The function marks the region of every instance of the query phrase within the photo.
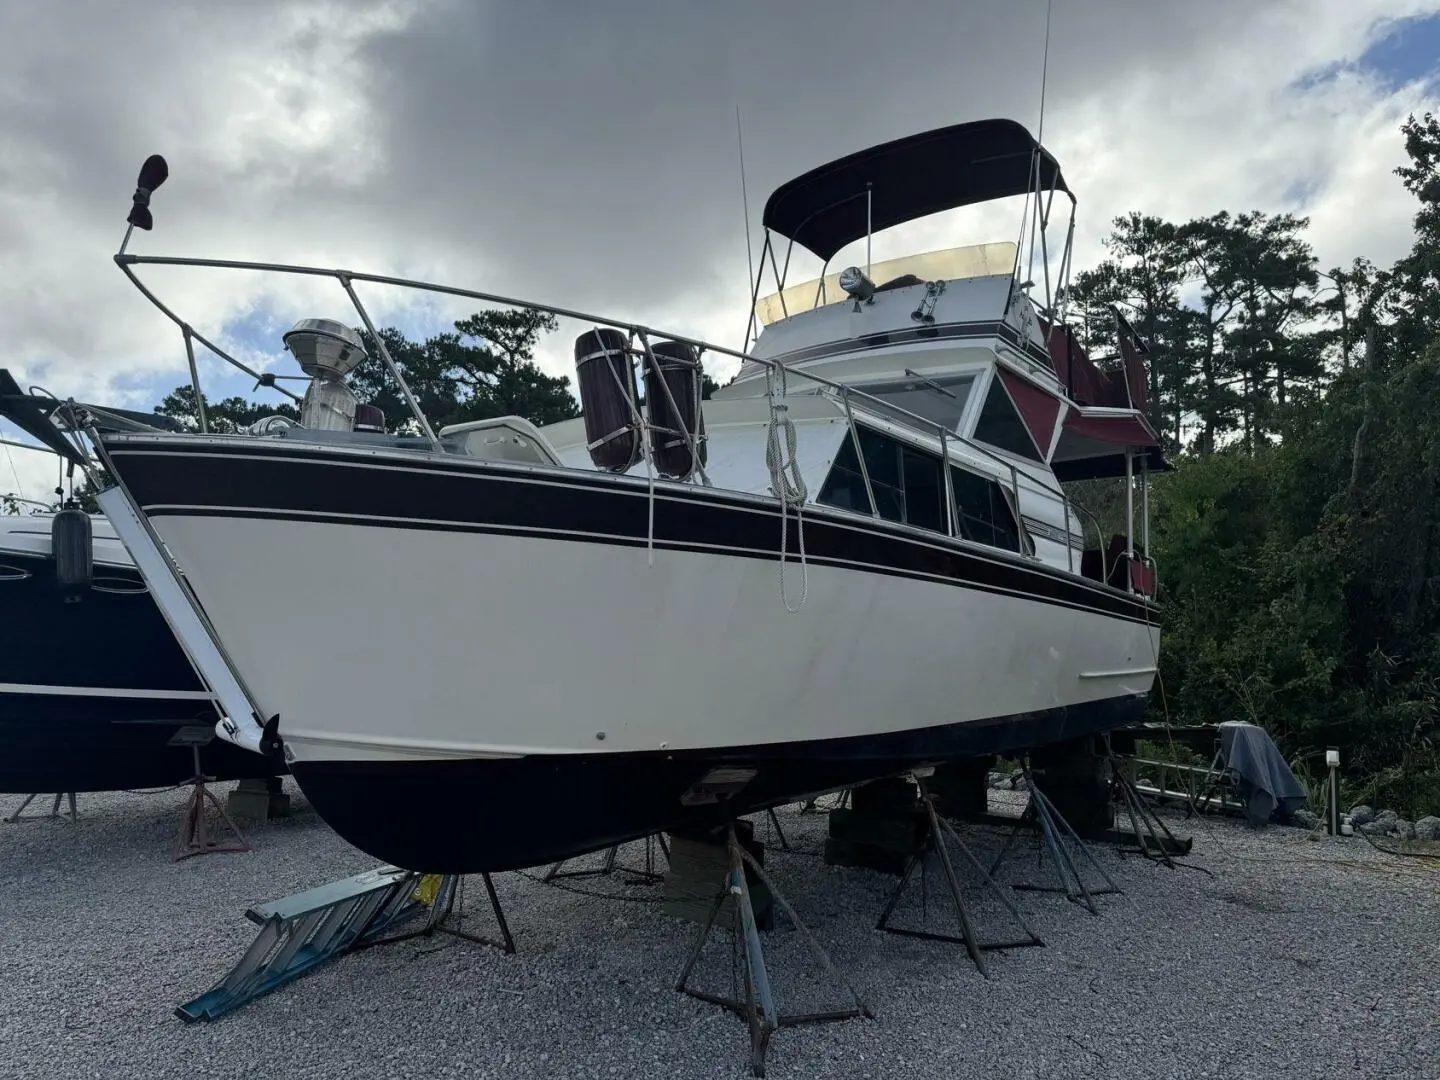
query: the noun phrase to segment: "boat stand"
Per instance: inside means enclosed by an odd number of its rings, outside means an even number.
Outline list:
[[[55,793],[51,811],[47,816],[51,818],[68,818],[72,823],[78,820],[78,814],[76,806],[76,795],[73,791],[66,793]],[[39,793],[33,793],[26,796],[24,800],[14,812],[3,819],[5,823],[12,824],[20,821],[26,807],[37,797]],[[62,799],[68,795],[69,814],[62,815],[59,808]],[[37,815],[30,815],[24,820],[38,820]]]
[[[476,943],[497,948],[508,955],[513,955],[517,950],[491,877],[488,873],[481,873],[481,877],[501,935],[500,941],[448,924],[458,899],[462,909],[459,918],[463,919],[464,876],[460,875],[427,875],[420,877],[414,896],[419,903],[427,905],[429,910],[425,925],[417,929],[382,938],[367,937],[356,944],[355,950],[393,943],[419,936],[432,936],[437,933],[443,933]]]
[[[247,910],[246,917],[261,927],[257,937],[229,974],[211,990],[176,1008],[176,1015],[188,1024],[218,1018],[344,954],[367,947],[442,932],[498,947],[512,955],[516,948],[488,873],[482,876],[504,940],[502,944],[446,925],[462,887],[457,875],[425,875],[387,865]],[[429,909],[425,927],[387,937],[382,935],[415,917],[423,909]]]
[[[645,837],[645,869],[617,865],[619,845],[615,845],[606,850],[604,861],[600,867],[569,870],[560,870],[569,860],[561,860],[551,865],[541,879],[545,884],[563,878],[580,878],[608,876],[618,870],[632,876],[628,884],[659,884],[664,880],[664,874],[656,870],[655,847],[657,842],[668,863],[670,856],[669,848],[661,834],[652,834]]]
[[[780,822],[773,807],[766,809],[768,820],[778,838],[781,850],[787,851],[791,850]]]
[[[172,862],[203,854],[253,852],[253,846],[230,817],[220,802],[206,784],[211,779],[202,774],[199,756],[199,745],[191,743],[194,773],[190,782],[192,789],[183,812],[179,834],[172,848]],[[224,824],[236,839],[232,841],[218,841],[209,836],[206,820],[206,800],[212,805]]]
[[[898,883],[876,925],[876,929],[900,935],[965,945],[971,959],[982,976],[989,978],[984,952],[1016,948],[1043,946],[1044,942],[1027,922],[1012,899],[979,862],[950,823],[938,814],[924,780],[926,774],[917,772],[914,776],[928,820],[923,841],[908,861]],[[942,868],[947,889],[952,901],[960,931],[959,936],[893,926],[888,923],[917,868],[922,870],[922,898],[924,894],[924,866],[927,855],[935,853]],[[960,849],[991,891],[999,898],[1027,935],[1025,939],[985,942],[979,940],[945,841],[947,837]]]
[[[1105,737],[1106,752],[1111,768],[1113,794],[1125,809],[1134,839],[1134,847],[1118,846],[1120,853],[1137,853],[1147,858],[1159,861],[1171,869],[1176,867],[1171,855],[1188,855],[1194,841],[1188,837],[1185,841],[1178,840],[1150,804],[1142,798],[1134,783],[1122,768],[1122,764],[1111,748],[1108,732]]]
[[[1098,895],[1117,894],[1123,892],[1106,872],[1066,820],[1037,785],[1027,758],[1022,764],[1022,771],[1030,796],[1027,806],[988,872],[993,876],[1013,847],[1022,829],[1038,829],[1041,840],[1036,859],[1041,862],[1048,847],[1061,885],[1014,884],[1013,888],[1019,891],[1063,892],[1072,903],[1081,898],[1091,914],[1099,914],[1093,898]],[[1071,846],[1080,852],[1105,882],[1105,887],[1096,889],[1087,887],[1070,853]]]
[[[717,894],[708,918],[699,932],[675,987],[678,991],[736,1013],[748,1022],[751,1042],[751,1069],[755,1077],[765,1077],[765,1059],[771,1035],[780,1027],[861,1018],[874,1019],[873,1012],[843,975],[836,969],[824,949],[763,868],[739,842],[732,822],[727,831],[729,866],[725,887]],[[825,971],[843,984],[855,1003],[855,1008],[806,1014],[783,1015],[778,1012],[769,981],[746,878],[747,865],[759,877],[799,931]],[[715,995],[686,985],[726,899],[734,897],[734,919],[731,929],[739,957],[744,989],[744,999]]]

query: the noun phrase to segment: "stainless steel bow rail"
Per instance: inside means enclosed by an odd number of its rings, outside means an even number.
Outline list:
[[[262,928],[253,943],[228,976],[212,989],[176,1009],[176,1015],[187,1023],[216,1019],[342,955],[360,949],[442,932],[514,953],[516,948],[489,874],[481,874],[504,941],[497,942],[447,924],[464,883],[459,875],[426,875],[388,865],[299,893],[281,900],[249,909],[245,916]],[[407,932],[390,933],[423,912],[428,913],[423,926]]]
[[[1009,474],[1009,493],[1019,516],[1021,474],[1014,463],[971,438],[959,434],[936,421],[823,375],[787,367],[784,363],[685,335],[547,303],[416,279],[335,268],[257,261],[133,254],[126,251],[136,227],[149,232],[155,226],[150,206],[151,194],[169,178],[168,165],[161,155],[150,155],[140,169],[126,232],[113,261],[135,288],[181,331],[196,402],[204,403],[193,346],[198,342],[221,360],[299,403],[300,397],[277,383],[276,379],[301,378],[254,370],[193,328],[138,277],[137,267],[156,266],[245,271],[334,280],[339,284],[375,344],[381,360],[420,431],[438,453],[441,442],[354,287],[356,283],[394,287],[571,319],[624,332],[630,337],[626,350],[660,378],[659,383],[672,410],[679,411],[650,342],[662,337],[695,349],[697,364],[708,354],[757,365],[766,372],[766,398],[781,404],[790,394],[787,381],[793,377],[808,388],[798,393],[823,394],[841,405],[858,459],[871,517],[881,517],[861,448],[852,408],[854,404],[938,441],[942,459],[949,461],[949,445],[957,443]],[[1026,477],[1037,493],[1056,500],[1069,511],[1079,511],[1063,489],[1027,472]],[[945,485],[947,528],[951,537],[962,537],[953,490]],[[700,460],[694,433],[681,432],[694,461]],[[209,427],[201,403],[198,424],[203,434]],[[1074,555],[1067,543],[1072,573]],[[702,465],[696,473],[707,482]]]

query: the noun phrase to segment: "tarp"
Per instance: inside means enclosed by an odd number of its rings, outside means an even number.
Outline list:
[[[1245,803],[1247,820],[1257,828],[1274,819],[1284,822],[1305,805],[1306,794],[1268,733],[1256,725],[1246,722],[1231,721],[1220,724],[1221,753],[1224,764],[1236,774],[1239,793]]]

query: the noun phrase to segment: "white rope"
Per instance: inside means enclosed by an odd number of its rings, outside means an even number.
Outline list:
[[[773,492],[781,502],[781,547],[780,570],[781,597],[788,613],[797,613],[804,605],[808,596],[808,566],[805,547],[803,509],[808,495],[796,458],[797,438],[793,422],[788,415],[788,405],[782,401],[787,391],[783,366],[779,371],[779,395],[782,400],[777,402],[772,378],[770,394],[770,419],[767,430],[766,459]],[[796,513],[802,574],[802,591],[798,608],[789,604],[785,567],[788,550],[788,510],[793,507]]]

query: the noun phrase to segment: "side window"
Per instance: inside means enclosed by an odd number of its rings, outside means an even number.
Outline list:
[[[1009,396],[997,372],[992,380],[974,430],[974,438],[1023,457],[1039,462],[1044,460],[1037,448],[1028,428]]]
[[[901,466],[903,477],[907,522],[912,525],[949,535],[946,520],[942,463],[938,457],[909,446],[901,446]]]
[[[882,518],[946,533],[941,463],[939,458],[868,428],[856,425],[878,513]],[[838,450],[835,460],[816,502],[869,514],[870,509],[853,439],[847,434]]]
[[[950,471],[962,534],[966,539],[1011,551],[1022,551],[1019,529],[1007,498],[996,481],[951,465]]]

